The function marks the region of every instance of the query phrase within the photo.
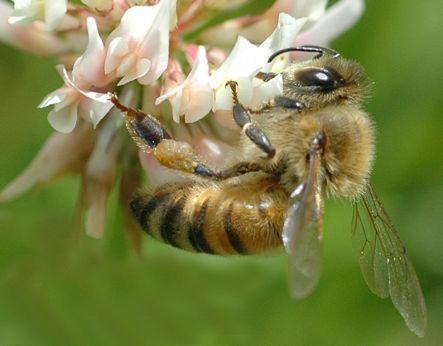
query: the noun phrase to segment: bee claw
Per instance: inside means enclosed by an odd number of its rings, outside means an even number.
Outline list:
[[[115,107],[119,109],[120,111],[125,113],[129,111],[129,108],[120,103],[116,94],[117,93],[114,93],[108,92],[108,96],[110,101],[115,105]]]
[[[238,84],[236,81],[230,80],[226,82],[225,87],[225,89],[228,85],[231,89],[232,95],[234,105],[238,105],[239,103],[237,90]]]
[[[229,86],[231,89],[235,89],[238,85],[238,82],[231,80],[227,81],[225,84],[225,88]]]

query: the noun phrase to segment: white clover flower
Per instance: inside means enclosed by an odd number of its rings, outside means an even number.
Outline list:
[[[199,46],[197,56],[193,67],[187,78],[180,84],[169,90],[156,100],[156,106],[168,98],[172,106],[173,114],[173,119],[179,123],[179,115],[185,115],[185,122],[189,123],[198,121],[210,112],[213,106],[214,100],[214,94],[209,82],[209,72],[208,61],[206,55],[206,50],[203,46]]]
[[[96,127],[100,121],[109,111],[112,107],[112,103],[109,100],[107,94],[84,90],[75,84],[65,67],[60,64],[57,68],[66,85],[56,90],[45,97],[38,107],[43,108],[53,105],[54,109],[48,114],[48,120],[55,130],[64,133],[69,133],[75,128],[78,118],[80,114],[84,119],[89,121]]]
[[[237,89],[239,102],[245,105],[249,104],[252,98],[252,79],[262,67],[266,64],[267,58],[265,49],[256,46],[243,37],[239,36],[237,42],[229,55],[224,62],[210,77],[210,85],[215,91],[215,99],[214,110],[231,110],[233,106],[232,94],[230,89],[225,86],[228,81],[235,81],[238,85]]]
[[[96,21],[93,17],[87,18],[88,40],[88,44],[84,53],[75,61],[72,73],[75,84],[82,86],[82,88],[88,88],[91,86],[102,87],[110,83],[112,80],[111,76],[106,76],[104,67],[105,63],[106,53],[103,42],[99,34]]]
[[[264,50],[268,58],[270,56],[275,52],[281,49],[291,46],[300,31],[307,21],[307,18],[296,19],[285,13],[280,13],[277,26],[273,33],[260,45],[260,48]],[[253,95],[248,105],[250,108],[257,109],[273,97],[282,94],[283,90],[283,79],[281,74],[278,74],[277,76],[266,82],[256,78],[253,79]],[[283,55],[278,59],[276,59],[272,62],[265,65],[262,69],[263,72],[269,72],[280,73],[290,64],[289,55]]]
[[[281,4],[277,4],[277,6],[281,6],[280,10],[282,10],[297,18],[303,17],[307,18],[309,22],[314,22],[318,20],[324,13],[328,2],[328,0],[299,0],[295,1],[291,0],[280,0]]]
[[[169,35],[170,17],[169,0],[161,0],[158,4],[151,6],[139,6],[133,7],[127,10],[121,20],[121,24],[110,34],[106,43],[107,54],[105,64],[105,74],[112,74],[117,78],[122,78],[118,84],[122,85],[135,80],[144,85],[151,84],[157,80],[167,67],[169,51]]]
[[[282,77],[278,76],[267,82],[254,78],[259,71],[280,73],[289,64],[289,56],[284,56],[268,64],[267,61],[270,56],[278,50],[290,46],[295,40],[297,35],[307,20],[307,18],[296,19],[286,13],[280,13],[279,18],[278,25],[272,34],[258,47],[254,45],[242,37],[240,37],[230,55],[225,61],[221,67],[211,75],[211,86],[215,89],[216,97],[215,110],[231,110],[233,105],[231,89],[223,87],[227,81],[232,80],[238,83],[238,97],[240,102],[251,108],[258,108],[273,97],[282,93],[283,85]]]
[[[20,25],[11,25],[8,20],[14,11],[14,10],[11,4],[0,0],[0,41],[16,47],[34,54],[46,56],[51,55],[59,55],[69,51],[69,46],[52,32],[48,32],[45,27],[44,23],[40,22],[36,22]]]
[[[239,102],[251,109],[258,109],[283,91],[282,71],[290,64],[290,54],[281,55],[271,63],[267,63],[268,58],[277,50],[300,44],[326,45],[356,22],[364,8],[363,0],[338,0],[333,6],[326,8],[327,0],[277,0],[262,14],[236,17],[209,29],[201,30],[223,11],[248,4],[246,0],[224,1],[183,0],[177,14],[177,0],[14,0],[14,8],[10,1],[0,0],[0,41],[39,55],[49,55],[59,60],[58,69],[65,84],[45,97],[38,107],[53,107],[48,116],[49,123],[57,130],[24,173],[0,192],[0,203],[15,198],[33,186],[68,171],[82,174],[83,180],[81,209],[85,216],[86,234],[101,238],[106,222],[106,207],[110,193],[118,182],[123,211],[123,217],[136,246],[140,248],[139,234],[132,224],[129,202],[141,181],[140,169],[145,168],[151,182],[177,176],[163,167],[148,153],[138,153],[136,147],[127,143],[131,137],[121,134],[122,116],[119,109],[111,109],[108,92],[116,93],[122,103],[129,107],[138,108],[160,119],[177,140],[188,142],[217,167],[223,159],[224,145],[220,139],[229,137],[229,122],[238,130],[232,118],[233,97],[230,87],[225,87],[228,81],[236,81]],[[196,126],[183,127],[179,122],[181,115],[187,123],[199,121],[213,110],[214,116]],[[270,72],[278,74],[266,82],[256,77],[258,72]],[[191,62],[192,67],[187,77],[183,72],[183,56]],[[167,99],[171,105],[173,123],[167,108],[159,105]],[[228,125],[214,130],[217,122]],[[96,129],[97,125],[106,115],[104,122]],[[226,48],[234,46],[230,53]]]
[[[260,79],[254,78],[252,85],[253,91],[251,99],[248,104],[248,107],[254,109],[259,109],[265,103],[274,97],[282,94],[283,90],[283,78],[281,74],[278,74],[277,76],[266,82],[264,82]]]
[[[296,19],[290,15],[285,13],[280,13],[277,26],[273,33],[260,45],[260,48],[265,49],[268,57],[278,50],[292,46],[295,41],[298,34],[302,28],[306,23],[308,19],[304,18]],[[265,66],[262,71],[279,73],[290,64],[289,55],[283,55]]]
[[[326,11],[309,29],[303,32],[297,37],[296,44],[310,44],[327,46],[334,40],[354,25],[361,17],[364,11],[365,5],[364,0],[342,0],[339,1],[329,8]]]
[[[47,95],[38,107],[43,108],[53,105],[54,109],[49,113],[48,118],[49,123],[58,131],[64,133],[69,133],[75,128],[77,121],[78,115],[91,122],[96,127],[99,122],[109,111],[112,107],[112,103],[108,99],[107,95],[105,94],[87,90],[93,86],[100,87],[109,83],[109,79],[104,76],[104,46],[98,33],[96,21],[91,17],[87,19],[89,40],[88,46],[84,54],[78,58],[74,65],[71,76],[64,66],[59,65],[58,70],[66,85]]]
[[[176,25],[177,23],[177,15],[176,10],[177,4],[177,0],[167,0],[169,3],[169,9],[170,27],[171,31]],[[151,5],[155,4],[157,0],[126,0],[126,2],[130,7],[134,6]]]
[[[14,0],[14,11],[9,18],[9,24],[24,24],[39,20],[44,21],[50,31],[60,28],[64,29],[72,27],[78,24],[72,17],[66,16],[68,2],[65,0]]]

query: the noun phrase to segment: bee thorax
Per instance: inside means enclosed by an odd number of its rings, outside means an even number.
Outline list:
[[[321,178],[324,183],[326,192],[329,196],[350,198],[355,199],[363,192],[371,170],[374,153],[374,133],[372,123],[365,112],[354,106],[329,106],[315,112],[300,114],[294,114],[278,121],[269,122],[268,126],[272,126],[274,130],[268,131],[271,140],[278,152],[278,160],[283,168],[281,179],[289,194],[300,182],[306,178],[308,169],[308,156],[316,137],[321,132],[324,136],[319,150],[321,157]]]

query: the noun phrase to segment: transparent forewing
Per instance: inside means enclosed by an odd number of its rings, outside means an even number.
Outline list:
[[[366,283],[372,292],[381,298],[385,298],[389,296],[389,287],[387,261],[376,232],[374,232],[371,219],[363,201],[360,203],[355,203],[354,207],[352,223],[352,233],[354,246],[357,252],[361,270]]]
[[[309,295],[315,288],[319,280],[322,269],[322,231],[323,201],[321,191],[321,186],[318,181],[319,158],[317,154],[313,154],[310,158],[309,171],[308,177],[306,181],[298,186],[291,196],[292,202],[287,214],[283,230],[283,239],[286,251],[290,254],[290,262],[289,275],[291,293],[296,298],[303,298]]]
[[[371,290],[381,297],[391,296],[392,302],[404,319],[408,327],[419,336],[424,336],[427,321],[425,303],[417,275],[398,233],[372,187],[370,185],[367,192],[359,203],[354,206],[353,235],[358,252],[361,269],[366,282]]]

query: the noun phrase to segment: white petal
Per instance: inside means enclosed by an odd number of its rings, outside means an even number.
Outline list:
[[[176,11],[177,4],[177,0],[169,0],[169,8],[170,26],[170,31],[173,31],[177,24],[177,9]]]
[[[198,89],[193,90],[192,95],[188,101],[187,99],[188,105],[185,114],[185,123],[192,123],[197,121],[209,114],[213,106],[214,102],[214,95],[213,91],[209,88],[209,89],[198,90]]]
[[[177,94],[183,90],[183,89],[187,84],[187,82],[183,82],[175,87],[168,90],[163,94],[158,97],[155,102],[155,105],[158,105],[165,101],[166,99],[174,97]]]
[[[141,43],[147,33],[152,27],[160,8],[160,3],[152,6],[134,6],[125,11],[119,26],[112,32],[108,38],[109,42],[114,39],[115,35],[122,37],[128,42]],[[163,0],[159,2],[161,3],[165,2]]]
[[[169,45],[169,37],[165,38],[160,36],[157,36],[150,41],[155,49],[157,53],[150,56],[151,68],[146,75],[138,79],[137,81],[143,85],[148,85],[154,83],[162,74],[166,69],[168,65]]]
[[[252,99],[248,105],[251,108],[257,109],[263,106],[267,102],[274,97],[282,94],[283,90],[283,79],[281,74],[277,75],[277,76],[266,82],[259,81],[258,85],[254,86],[253,91]]]
[[[215,94],[215,103],[214,110],[232,110],[233,104],[232,93],[230,88],[223,85],[216,89]],[[249,104],[252,97],[252,84],[251,80],[247,77],[240,77],[235,79],[238,84],[237,90],[238,94],[239,102],[243,104]]]
[[[215,90],[215,98],[214,111],[217,110],[232,110],[233,105],[232,98],[232,94],[227,90],[223,88],[219,88]]]
[[[68,87],[64,87],[63,89],[62,87],[62,91],[65,95],[64,100],[60,103],[58,103],[54,104],[54,110],[57,111],[72,104],[76,102],[81,98],[81,94],[80,94],[74,89]]]
[[[238,85],[237,89],[239,102],[243,104],[247,104],[250,102],[252,95],[252,82],[250,78],[237,78],[236,80],[238,84]],[[229,94],[232,95],[230,87],[226,87],[225,90],[229,91]]]
[[[89,116],[92,123],[95,129],[98,124],[109,112],[113,106],[112,102],[103,103],[91,101],[87,103],[89,103]]]
[[[9,24],[26,24],[38,20],[44,20],[45,15],[44,14],[44,3],[35,1],[27,0],[20,0],[14,2],[14,11],[8,19]]]
[[[79,101],[81,97],[81,94],[80,94],[75,90],[71,88],[63,88],[63,92],[65,93],[65,97],[63,101],[64,102],[54,104],[54,110],[57,111],[61,110],[61,109],[69,106],[74,103]]]
[[[137,79],[137,72],[135,68],[132,69],[126,73],[126,75],[119,81],[117,85],[119,86],[124,85],[136,79]]]
[[[48,116],[48,120],[52,127],[59,132],[64,133],[69,133],[73,131],[76,125],[77,121],[77,103],[64,108],[58,111],[52,110]]]
[[[79,89],[77,89],[82,95],[90,99],[100,103],[109,103],[109,95],[106,93],[100,93],[91,91],[87,91]]]
[[[223,64],[214,72],[212,74],[210,78],[210,84],[213,89],[218,88],[221,84],[225,83],[227,79],[232,79],[235,77],[250,77],[256,74],[265,64],[268,57],[265,50],[258,47],[251,43],[246,39],[239,35],[237,42],[229,55]]]
[[[261,48],[266,50],[269,57],[273,53],[281,49],[293,46],[294,43],[299,32],[306,22],[307,18],[296,19],[285,13],[280,13],[278,25],[274,31],[260,46]],[[277,73],[281,72],[286,67],[290,64],[289,55],[282,55],[280,59],[275,59],[262,70],[267,72],[271,71]]]
[[[116,72],[117,76],[121,77],[125,75],[128,71],[135,69],[135,65],[137,60],[136,54],[130,53],[125,56],[122,59],[116,70]]]
[[[138,77],[136,78],[139,78],[145,75],[150,70],[151,66],[151,61],[147,59],[141,59],[139,60],[138,60],[136,68]]]
[[[157,80],[166,69],[168,65],[169,55],[169,9],[167,0],[162,0],[158,5],[159,9],[152,26],[143,39],[138,53],[150,60],[152,65],[150,71],[143,77],[138,79],[139,82],[144,85],[151,84]]]
[[[121,61],[123,56],[127,54],[129,50],[127,43],[122,37],[115,37],[110,43],[107,52],[104,69],[106,74],[109,74],[117,68]]]
[[[81,88],[73,82],[69,75],[68,71],[66,69],[63,65],[57,65],[56,69],[58,70],[62,77],[66,85],[82,95],[88,98],[101,103],[108,103],[109,101],[109,97],[107,93],[101,93],[92,91],[88,91]]]
[[[182,102],[182,98],[183,94],[182,89],[181,89],[177,91],[171,99],[170,97],[170,101],[173,113],[173,120],[178,123],[179,123],[180,119],[180,116],[183,112],[182,108],[181,110]]]
[[[104,73],[104,61],[105,57],[104,46],[98,31],[97,24],[93,17],[87,17],[88,40],[88,44],[86,49],[82,56],[77,59],[74,65],[72,74],[75,82],[87,83],[99,87],[108,84],[109,80],[106,79]]]
[[[14,8],[17,10],[25,10],[30,7],[33,1],[34,0],[13,0],[14,4]]]
[[[259,46],[262,48],[264,48],[274,52],[280,49],[290,47],[294,42],[296,37],[300,30],[306,22],[308,18],[303,18],[297,19],[285,13],[280,13],[279,18],[278,24],[276,28],[272,34]]]
[[[70,73],[69,73],[64,65],[59,64],[59,65],[56,66],[56,69],[62,78],[66,86],[76,89],[77,88],[75,84],[73,82]]]
[[[298,0],[293,2],[293,6],[291,10],[292,15],[297,18],[303,17],[307,17],[311,21],[315,21],[321,17],[325,11],[327,4],[328,0]]]
[[[61,103],[65,100],[66,96],[66,92],[63,92],[63,88],[60,88],[51,93],[46,96],[45,97],[37,107],[39,108],[43,108],[56,104]]]
[[[117,37],[127,44],[124,50],[126,54],[133,54],[140,58],[147,59],[152,63],[147,73],[138,78],[139,82],[144,85],[151,84],[159,78],[166,68],[168,64],[169,48],[169,34],[170,14],[174,4],[169,0],[161,0],[158,4],[151,6],[135,6],[128,9],[123,16],[121,20],[121,24],[109,35],[106,46],[108,47],[107,59],[105,65],[105,72],[109,73],[118,68],[121,63],[121,59],[117,59],[113,51],[116,47],[110,46]],[[139,73],[133,67],[129,68],[126,66],[124,70],[132,75],[126,78],[124,82],[131,79]],[[123,78],[123,68],[120,68],[120,74]]]
[[[188,88],[193,89],[197,88],[201,91],[212,93],[209,83],[209,71],[208,62],[206,56],[206,50],[202,45],[198,50],[197,56],[192,69],[190,73],[184,81],[178,85],[166,91],[165,93],[158,97],[155,103],[157,105],[161,103],[167,99],[173,97],[180,92],[181,93],[184,88]],[[183,115],[183,112],[179,113]],[[177,109],[181,107],[176,107]]]
[[[119,81],[118,86],[123,85],[142,77],[146,75],[149,71],[151,67],[151,62],[147,59],[141,59],[135,63],[136,66],[126,73],[124,77]]]
[[[204,46],[199,46],[195,62],[193,67],[190,73],[187,78],[188,84],[197,85],[205,85],[209,84],[209,69],[208,62],[206,54],[206,50]]]
[[[24,14],[14,13],[14,15],[11,15],[8,19],[8,23],[12,25],[22,24],[26,24],[31,22],[35,19],[33,17],[29,17]]]
[[[49,30],[54,30],[63,18],[67,11],[67,0],[45,0],[45,20]]]
[[[364,12],[364,0],[341,0],[329,8],[326,12],[311,28],[299,35],[296,42],[298,44],[311,44],[323,46],[327,46],[332,41],[346,31],[356,23]]]
[[[10,25],[7,18],[14,14],[14,10],[10,3],[2,0],[0,3],[0,40],[2,42],[34,54],[40,55],[60,55],[67,52],[69,48],[66,42],[59,37],[47,31],[42,23],[34,23],[26,25]]]

